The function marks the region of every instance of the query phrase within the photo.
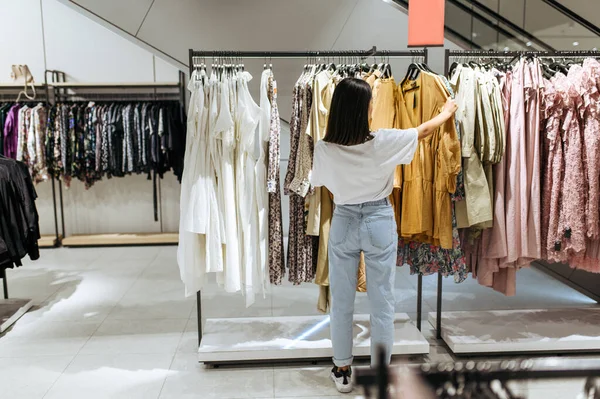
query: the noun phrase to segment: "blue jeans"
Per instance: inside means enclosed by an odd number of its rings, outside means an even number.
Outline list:
[[[394,338],[395,299],[394,290],[398,237],[396,224],[393,210],[388,199],[355,205],[337,205],[334,210],[329,239],[329,276],[332,301],[331,310],[331,334],[334,356],[334,364],[339,367],[351,365],[353,358],[352,354],[353,344],[353,320],[358,268],[361,249],[365,254],[367,291],[370,303],[371,325],[371,354],[372,364],[376,359],[377,348],[381,346],[385,347],[387,363],[390,362]]]

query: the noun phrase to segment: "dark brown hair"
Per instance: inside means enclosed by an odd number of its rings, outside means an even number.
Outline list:
[[[369,107],[372,96],[372,92],[368,83],[361,79],[355,78],[345,78],[336,86],[333,96],[329,114],[327,129],[324,141],[346,146],[361,144],[370,139],[369,116]]]

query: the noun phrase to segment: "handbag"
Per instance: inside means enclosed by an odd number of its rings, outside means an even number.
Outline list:
[[[25,97],[31,100],[34,100],[36,96],[35,85],[34,78],[30,70],[27,65],[12,65],[11,70],[12,70],[11,75],[13,82],[18,83],[16,84],[22,83],[24,87],[24,90],[20,92],[17,98],[17,102],[19,102],[21,95],[25,95]],[[31,87],[33,94],[31,97],[28,93],[28,89],[27,84]]]

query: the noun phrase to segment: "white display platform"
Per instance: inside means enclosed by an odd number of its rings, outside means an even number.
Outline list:
[[[593,308],[579,308],[520,310],[442,312],[442,338],[454,354],[509,353],[514,352],[545,352],[552,353],[570,351],[600,351],[600,307]],[[430,323],[436,326],[436,314],[432,312],[428,314]]]
[[[333,356],[330,335],[328,315],[317,316],[269,317],[219,319],[207,319],[204,324],[203,336],[199,351],[199,361],[205,363],[261,361],[266,360],[289,360],[329,358]],[[429,353],[429,343],[411,321],[407,313],[396,314],[395,327],[395,341],[393,355],[412,355]],[[370,348],[369,315],[354,315],[354,356],[370,356]]]
[[[7,330],[10,326],[20,319],[27,311],[33,307],[33,300],[25,299],[5,299],[0,301],[0,334]]]

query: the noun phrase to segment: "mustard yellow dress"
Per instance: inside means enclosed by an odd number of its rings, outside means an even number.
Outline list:
[[[456,190],[456,177],[460,171],[461,161],[460,144],[453,119],[450,119],[431,135],[424,139],[420,140],[412,163],[403,167],[402,202],[400,236],[405,239],[428,243],[450,250],[453,246],[452,223],[452,211],[450,194]],[[415,80],[407,80],[401,84],[398,90],[402,100],[398,101],[399,114],[406,116],[400,118],[400,128],[411,128],[433,118],[441,112],[446,101],[450,96],[445,86],[436,75],[421,72]]]

